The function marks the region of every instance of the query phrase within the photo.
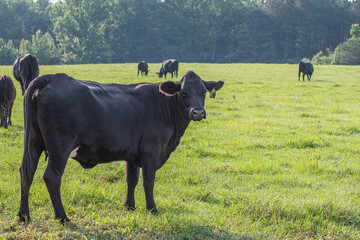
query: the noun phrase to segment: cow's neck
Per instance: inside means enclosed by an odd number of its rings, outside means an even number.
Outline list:
[[[182,134],[183,134],[190,122],[190,120],[186,111],[185,108],[183,101],[179,93],[173,96],[169,97],[167,97],[167,113],[172,113],[168,117],[169,124],[174,127],[174,130]]]
[[[166,125],[170,126],[173,130],[172,136],[167,144],[167,153],[165,158],[162,164],[164,164],[170,155],[176,148],[180,144],[180,139],[183,135],[191,120],[190,120],[186,111],[185,112],[184,104],[179,94],[175,94],[175,95],[170,97],[168,96],[164,96],[166,104],[166,111],[164,111],[166,114]]]

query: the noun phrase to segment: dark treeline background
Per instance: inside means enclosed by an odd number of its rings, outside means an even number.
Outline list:
[[[333,50],[350,35],[351,24],[360,22],[360,1],[338,0],[66,0],[53,3],[48,0],[0,0],[0,64],[12,64],[19,54],[30,52],[37,56],[40,64],[73,63],[107,63],[136,62],[140,60],[159,62],[167,58],[175,58],[183,62],[252,62],[295,63],[305,57],[310,58],[320,51]]]

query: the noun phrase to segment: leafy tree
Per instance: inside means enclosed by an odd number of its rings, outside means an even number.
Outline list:
[[[105,41],[105,25],[109,10],[108,7],[108,1],[96,0],[65,0],[65,2],[57,3],[59,7],[63,8],[61,15],[57,15],[55,11],[53,15],[54,25],[54,29],[53,31],[59,44],[59,48],[64,52],[68,63],[92,63],[107,62],[110,60],[112,52],[110,50],[109,46]]]
[[[359,38],[360,36],[360,28],[359,24],[352,24],[351,26],[350,35],[354,38]]]
[[[1,31],[0,36],[3,40],[7,41],[11,39],[16,43],[19,44],[22,38],[21,35],[23,35],[24,27],[22,23],[19,20],[15,12],[12,8],[8,6],[7,2],[0,0],[0,27]]]
[[[275,28],[275,24],[271,20],[265,13],[258,8],[254,6],[248,6],[243,12],[239,18],[239,23],[231,32],[236,42],[234,45],[234,49],[230,52],[229,57],[230,61],[243,62],[273,62],[276,58],[275,53],[275,49],[276,45],[274,39],[275,39],[274,32],[270,30]]]
[[[12,40],[10,40],[6,43],[1,37],[0,39],[0,64],[3,65],[12,65],[14,62],[18,54],[18,52],[14,46]]]
[[[332,51],[328,48],[325,52],[321,51],[316,54],[311,60],[311,61],[313,64],[322,65],[328,65],[333,63],[334,59],[334,52]]]
[[[21,42],[19,50],[21,54],[31,53],[32,54],[36,56],[39,62],[39,64],[52,64],[53,62],[53,58],[58,52],[58,51],[55,45],[54,40],[49,33],[42,34],[41,30],[38,30],[34,36],[32,37],[32,41],[24,40]]]
[[[359,65],[360,63],[360,38],[351,38],[337,46],[334,52],[334,64],[349,65]]]

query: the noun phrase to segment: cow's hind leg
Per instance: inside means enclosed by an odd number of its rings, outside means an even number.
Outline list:
[[[3,119],[5,114],[4,112],[4,109],[2,105],[0,105],[0,127],[5,125],[4,124],[3,121],[4,123]]]
[[[8,127],[8,121],[7,123],[8,115],[8,109],[9,111],[8,105],[6,102],[5,105],[3,112],[3,125],[6,130]]]
[[[22,93],[23,96],[25,92],[24,85],[24,84],[22,80],[20,82]]]
[[[70,221],[67,217],[62,203],[60,191],[61,183],[61,179],[64,172],[68,157],[69,156],[63,153],[67,151],[62,151],[62,152],[58,150],[52,153],[48,148],[49,154],[49,161],[45,172],[43,178],[45,182],[52,202],[55,212],[55,219],[60,220],[61,223],[66,223],[64,222]]]
[[[127,191],[127,195],[125,200],[124,207],[128,210],[135,210],[135,198],[134,196],[135,188],[138,182],[139,178],[139,168],[137,165],[127,162],[126,167],[126,171]]]
[[[21,165],[19,169],[21,182],[21,202],[20,207],[18,213],[19,221],[26,222],[30,221],[29,206],[28,200],[29,196],[29,190],[33,181],[33,179],[39,160],[40,156],[43,151],[43,143],[41,139],[34,134],[33,139],[29,140],[29,144],[25,144],[23,157]]]
[[[9,119],[8,124],[11,125],[12,125],[11,119],[11,115],[14,102],[13,104],[13,101],[10,105],[8,115],[9,115]]]

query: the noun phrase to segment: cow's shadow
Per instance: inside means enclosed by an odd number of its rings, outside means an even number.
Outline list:
[[[176,229],[169,229],[170,232],[173,232],[174,236],[187,239],[187,238],[204,239],[232,239],[253,240],[257,238],[247,235],[234,234],[212,226],[202,225],[192,222],[188,222],[186,221],[181,223],[175,223],[173,224]],[[80,232],[85,235],[90,235],[94,236],[93,232],[86,230],[87,227],[72,222],[68,222],[63,225],[64,230],[73,231],[78,233]],[[126,239],[128,236],[119,232],[115,230],[118,237]],[[96,232],[101,236],[102,236],[102,232]],[[149,233],[149,237],[150,236],[157,233]],[[181,233],[182,236],[180,236],[176,233]]]

